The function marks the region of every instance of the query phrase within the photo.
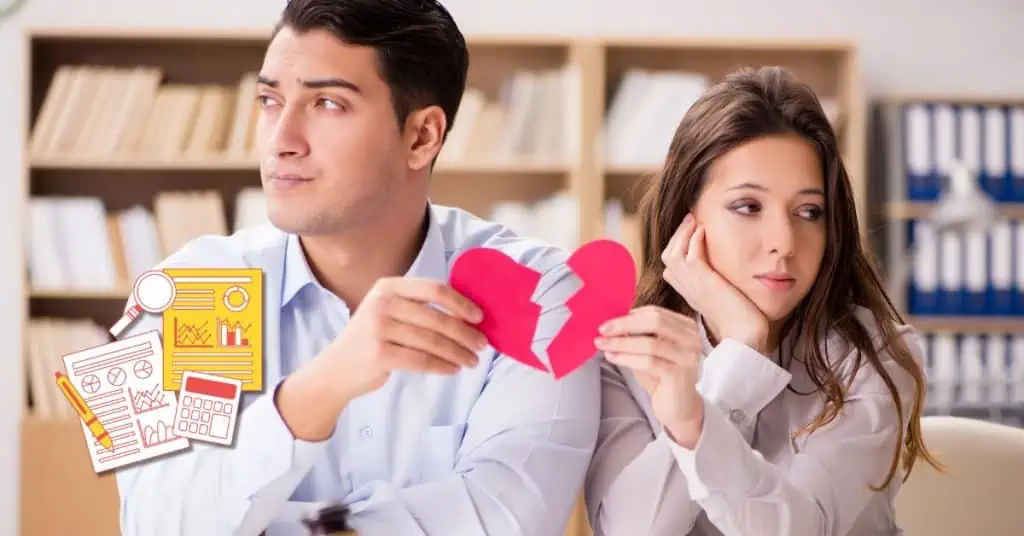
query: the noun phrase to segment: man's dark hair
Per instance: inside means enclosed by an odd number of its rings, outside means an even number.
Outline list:
[[[435,0],[289,0],[273,33],[286,26],[299,33],[323,29],[347,44],[376,48],[381,77],[389,87],[397,120],[401,126],[412,111],[430,105],[438,105],[443,109],[447,122],[446,136],[450,132],[465,89],[469,62],[469,54],[465,39],[448,10]]]

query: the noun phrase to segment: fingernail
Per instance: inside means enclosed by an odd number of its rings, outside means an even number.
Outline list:
[[[486,338],[482,337],[476,340],[476,347],[478,351],[482,351],[486,349],[488,345],[488,342]]]
[[[473,323],[478,323],[482,321],[484,316],[482,310],[478,309],[474,309],[472,315],[471,314]]]
[[[684,218],[683,223],[689,224],[693,221],[693,217],[692,213],[687,213],[685,217]]]
[[[607,335],[609,331],[608,325],[606,324],[602,324],[599,328],[599,332],[603,335]]]

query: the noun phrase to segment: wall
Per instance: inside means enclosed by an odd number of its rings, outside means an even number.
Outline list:
[[[850,38],[861,46],[866,89],[873,94],[901,91],[953,92],[960,91],[1024,95],[1024,71],[1019,68],[1024,45],[1024,5],[1018,0],[861,0],[857,2],[830,2],[819,0],[718,0],[714,2],[695,0],[514,0],[449,0],[445,1],[467,33],[672,34],[711,34],[773,36],[820,36]],[[24,129],[25,53],[21,31],[26,27],[83,25],[107,27],[160,26],[262,28],[272,24],[284,0],[177,0],[170,2],[144,0],[27,0],[27,5],[13,17],[0,22],[0,104],[5,117],[0,123],[0,252],[18,252],[24,231],[21,225],[21,178]],[[23,394],[19,351],[22,320],[22,265],[12,262],[0,263],[0,310],[10,312],[0,327],[0,340],[10,340],[8,357],[0,361],[0,417],[0,475],[10,475],[0,481],[0,534],[16,534],[18,457],[17,420]]]

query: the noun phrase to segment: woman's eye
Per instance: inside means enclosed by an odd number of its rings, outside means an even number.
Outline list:
[[[824,211],[821,207],[817,206],[809,206],[799,209],[800,216],[808,220],[812,221],[816,221],[820,219],[823,215]]]
[[[745,203],[740,203],[733,206],[733,210],[741,214],[745,215],[749,215],[754,214],[760,211],[760,206],[755,203],[747,202],[743,202]]]

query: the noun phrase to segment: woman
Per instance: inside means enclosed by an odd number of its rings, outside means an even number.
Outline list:
[[[840,158],[835,135],[813,92],[782,69],[742,70],[711,89],[686,113],[673,139],[665,165],[641,203],[644,254],[637,309],[604,325],[596,345],[604,353],[602,425],[585,492],[592,524],[598,536],[715,534],[799,536],[900,534],[891,505],[903,472],[908,474],[918,457],[935,463],[923,445],[919,424],[925,389],[919,341],[891,305],[861,243],[851,185]]]

